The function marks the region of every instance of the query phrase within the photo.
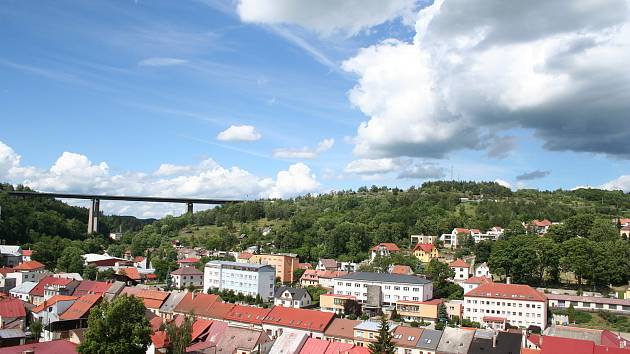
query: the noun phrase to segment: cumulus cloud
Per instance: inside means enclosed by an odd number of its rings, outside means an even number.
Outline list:
[[[288,149],[275,149],[273,152],[273,157],[281,159],[313,159],[332,148],[334,144],[334,139],[330,138],[323,140],[313,149],[305,147],[298,149],[286,148]]]
[[[501,136],[493,139],[489,145],[487,149],[487,156],[492,158],[501,159],[506,158],[516,147],[516,138],[511,136]]]
[[[154,67],[169,66],[173,66],[187,64],[188,60],[178,58],[162,57],[153,57],[151,58],[147,58],[142,60],[137,64],[140,66],[149,66]]]
[[[240,126],[231,125],[231,126],[217,135],[217,140],[228,141],[254,141],[258,140],[262,137],[260,133],[256,130],[254,126],[250,125],[238,125]]]
[[[398,176],[398,178],[403,179],[437,179],[445,177],[445,168],[441,167],[434,164],[423,164],[415,163],[417,164],[412,164],[403,170]]]
[[[349,92],[350,102],[370,118],[357,128],[354,152],[361,157],[381,158],[405,156],[440,157],[454,150],[489,148],[489,154],[501,157],[499,146],[493,149],[484,138],[489,134],[515,128],[531,129],[548,150],[601,153],[624,158],[630,158],[630,121],[627,117],[630,104],[630,73],[624,63],[630,62],[630,28],[629,3],[624,0],[603,2],[587,1],[543,1],[514,3],[498,0],[438,1],[420,11],[416,24],[416,35],[412,41],[387,40],[359,51],[357,55],[341,64],[343,69],[357,75],[359,81]]]
[[[381,24],[401,16],[409,16],[415,7],[416,0],[327,0],[311,1],[289,0],[238,0],[237,11],[242,21],[247,22],[265,24],[295,24],[311,30],[321,35],[327,36],[336,33],[347,35],[354,35],[365,29]]]
[[[378,159],[359,159],[352,161],[346,165],[343,172],[365,176],[371,176],[375,177],[390,173],[397,173],[396,178],[401,179],[434,179],[444,177],[444,168],[433,163],[411,160],[413,159],[395,158],[382,158]]]
[[[620,190],[624,192],[625,193],[629,193],[630,191],[630,175],[623,175],[602,185],[600,188],[610,190]]]
[[[152,174],[131,171],[118,174],[112,174],[106,162],[94,163],[84,155],[64,151],[49,169],[38,169],[34,167],[20,165],[19,156],[8,146],[0,142],[0,180],[24,184],[36,190],[52,192],[66,192],[125,195],[168,196],[200,198],[248,199],[267,198],[287,198],[319,190],[320,184],[307,165],[300,163],[290,165],[287,170],[279,171],[275,179],[255,175],[239,167],[225,168],[212,159],[205,159],[194,165],[163,164]],[[138,204],[128,204],[120,202],[109,202],[102,207],[118,212],[128,212],[135,215],[147,217],[159,217],[174,211],[183,212],[181,205],[173,204],[144,206],[140,209]]]
[[[399,163],[396,159],[386,158],[380,159],[360,159],[352,161],[346,165],[343,172],[365,175],[381,174],[395,171],[399,167]]]
[[[537,170],[525,173],[516,176],[516,180],[519,181],[531,180],[543,178],[549,175],[550,171]]]

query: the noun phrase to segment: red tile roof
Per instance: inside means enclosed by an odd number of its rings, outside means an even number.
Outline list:
[[[67,278],[58,278],[51,276],[46,276],[38,282],[38,284],[31,290],[29,294],[33,296],[37,296],[42,297],[44,296],[44,290],[45,286],[49,285],[53,285],[66,286],[74,280]]]
[[[474,276],[476,277],[471,277],[465,280],[464,283],[469,284],[475,284],[492,283],[493,281],[492,279],[484,276]]]
[[[397,274],[408,275],[413,274],[413,272],[410,266],[404,265],[394,265],[391,270],[390,273],[393,274]]]
[[[258,307],[239,305],[235,305],[231,310],[225,317],[225,320],[239,322],[243,323],[258,324],[262,324],[263,319],[268,315],[271,309],[260,308]]]
[[[391,252],[395,252],[400,251],[399,247],[394,243],[380,243],[380,244],[375,246],[370,250],[375,251],[376,251],[380,249],[380,248],[384,248]]]
[[[153,290],[149,290],[143,289],[136,287],[125,287],[121,293],[121,295],[124,294],[132,295],[142,299],[145,307],[148,309],[159,309],[170,294],[168,292]]]
[[[348,343],[334,342],[330,342],[330,343],[324,354],[341,354],[350,353],[350,350],[355,347],[353,344]]]
[[[8,298],[0,301],[0,317],[5,318],[18,318],[25,317],[26,313],[23,301],[16,298]]]
[[[73,301],[78,299],[78,297],[77,296],[55,295],[50,298],[42,303],[31,310],[34,313],[38,313],[45,309],[46,307],[55,305],[57,302],[62,301]]]
[[[324,312],[312,310],[275,306],[265,318],[262,323],[270,324],[298,329],[314,331],[320,332],[324,332],[326,328],[334,318],[334,313]]]
[[[417,328],[406,326],[397,326],[392,334],[392,342],[398,347],[411,348],[415,348],[422,334],[423,330],[422,328]]]
[[[241,252],[238,256],[239,259],[250,259],[253,255],[252,253],[246,252]]]
[[[335,318],[328,327],[325,332],[326,337],[343,338],[350,339],[354,338],[354,327],[360,323],[360,320],[354,320]]]
[[[155,332],[159,330],[163,322],[162,318],[158,316],[155,317],[149,321],[152,329]]]
[[[461,268],[470,268],[470,266],[464,260],[460,259],[456,259],[456,260],[450,263],[449,262],[449,267],[454,268],[454,267]]]
[[[127,276],[129,279],[136,280],[136,281],[141,280],[141,276],[137,268],[133,267],[126,267],[124,268],[119,268],[118,274]]]
[[[414,251],[415,251],[419,249],[427,253],[429,253],[436,247],[432,244],[428,243],[420,244],[420,243],[415,246]]]
[[[177,305],[174,309],[174,312],[179,313],[185,314],[194,313],[195,315],[206,316],[210,313],[210,308],[216,303],[221,301],[221,299],[218,295],[210,294],[202,294],[204,293],[195,294],[194,299],[191,293],[187,293]]]
[[[590,341],[558,337],[548,336],[544,336],[542,339],[541,354],[557,354],[561,353],[582,354],[593,354],[595,346],[594,342]]]
[[[111,287],[112,283],[106,282],[86,280],[82,280],[72,294],[75,296],[80,296],[88,294],[97,294],[101,295],[107,292],[107,290]]]
[[[10,273],[14,273],[16,271],[12,268],[6,267],[2,266],[4,267],[0,267],[0,274],[1,274],[6,277],[6,275]]]
[[[537,301],[546,302],[547,300],[546,296],[528,285],[495,283],[485,283],[470,291],[463,296],[493,298],[527,301]]]
[[[196,340],[205,333],[206,333],[208,329],[209,329],[213,322],[212,320],[198,319],[193,323],[192,327],[191,336],[191,340],[194,341]]]
[[[59,318],[63,320],[70,320],[82,318],[87,318],[90,310],[102,299],[101,295],[91,294],[81,296],[81,297],[72,304]]]
[[[300,279],[317,281],[321,278],[330,279],[348,274],[348,272],[344,271],[332,271],[326,270],[324,271],[311,269],[307,269],[303,274]]]
[[[624,338],[619,336],[615,333],[612,332],[608,330],[603,330],[601,334],[601,345],[620,348],[623,345],[624,341],[627,345],[626,348],[630,348],[630,340]]]
[[[458,234],[470,234],[470,230],[466,228],[455,228],[455,232]]]
[[[306,342],[304,344],[298,354],[321,354],[325,352],[330,343],[329,341],[320,339],[311,338],[307,338]]]
[[[67,340],[52,340],[54,341],[41,342],[37,342],[23,345],[0,348],[0,354],[23,354],[24,352],[31,351],[37,354],[60,354],[58,353],[70,354],[77,353],[76,349],[77,345]]]
[[[177,261],[177,263],[182,264],[196,263],[200,261],[200,258],[190,257],[189,258],[185,258]]]
[[[593,353],[596,354],[626,354],[630,353],[630,350],[626,348],[622,348],[610,347],[600,345],[596,345]]]
[[[158,331],[151,335],[151,338],[152,342],[156,349],[160,349],[165,348],[168,344],[168,336],[166,332],[164,331]]]
[[[25,262],[23,262],[18,265],[14,268],[14,270],[19,271],[31,271],[36,270],[45,269],[45,265],[37,261],[33,260]]]
[[[27,256],[27,257],[32,255],[32,250],[28,249],[30,250],[22,250],[22,256]]]
[[[547,219],[546,219],[540,221],[535,219],[535,220],[532,221],[533,224],[538,227],[544,227],[549,226],[553,223]]]
[[[211,306],[205,314],[199,314],[202,316],[208,317],[214,319],[224,320],[228,313],[233,309],[235,305],[233,304],[221,302],[217,302]]]
[[[197,268],[190,266],[184,266],[175,270],[170,273],[172,275],[203,275],[203,272],[199,271]]]

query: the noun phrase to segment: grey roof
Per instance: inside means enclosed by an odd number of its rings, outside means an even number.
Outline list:
[[[441,353],[458,354],[466,354],[468,351],[475,334],[475,330],[446,327],[444,330],[438,346],[437,351]]]
[[[423,329],[421,336],[416,346],[416,347],[433,351],[435,351],[438,346],[441,337],[444,332],[436,330],[430,329]]]
[[[228,261],[221,261],[213,260],[215,261],[210,261],[206,263],[206,266],[211,265],[218,265],[232,267],[244,268],[248,268],[253,270],[257,270],[261,269],[263,270],[272,269],[275,273],[275,268],[272,266],[264,264],[252,263],[243,263]]]
[[[289,291],[291,294],[293,299],[301,299],[304,295],[309,293],[303,288],[295,288],[283,286],[280,287],[275,290],[275,298],[280,298],[282,294],[286,291]]]
[[[116,281],[112,283],[112,284],[109,288],[104,295],[105,298],[111,301],[115,297],[120,293],[125,286],[126,286],[124,282],[120,281]]]
[[[396,274],[383,273],[365,272],[355,272],[335,278],[337,279],[358,280],[379,282],[392,283],[404,283],[424,285],[432,282],[431,281],[417,276]]]
[[[187,292],[180,291],[182,292],[176,291],[171,291],[170,295],[168,297],[165,302],[164,302],[160,308],[160,312],[165,313],[173,313],[174,309],[181,301],[185,296]]]
[[[0,253],[4,254],[8,254],[14,256],[21,256],[21,248],[20,246],[12,245],[0,245]]]
[[[374,321],[368,320],[360,323],[355,326],[354,329],[366,331],[379,331],[381,327],[380,322],[378,321]],[[394,329],[399,325],[390,321],[389,324],[390,331],[396,330]]]
[[[18,338],[22,338],[26,337],[25,333],[20,329],[1,329],[0,332],[0,338],[5,339]]]
[[[24,294],[29,294],[32,289],[39,283],[36,282],[25,282],[21,284],[21,285],[14,288],[9,291],[12,292]]]

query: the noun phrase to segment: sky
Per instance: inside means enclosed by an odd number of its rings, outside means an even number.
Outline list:
[[[630,0],[593,1],[415,0],[219,0],[175,1],[145,0],[33,2],[6,0],[0,8],[0,181],[25,184],[39,191],[131,195],[241,199],[281,198],[375,185],[405,188],[435,179],[495,181],[511,188],[568,189],[583,187],[630,190]],[[149,217],[183,213],[182,205],[103,202],[103,212]]]

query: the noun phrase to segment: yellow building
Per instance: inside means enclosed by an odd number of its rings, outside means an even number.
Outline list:
[[[627,289],[625,295],[624,299],[625,298],[626,299],[630,299],[630,289]]]
[[[413,253],[416,258],[422,262],[427,263],[432,259],[437,259],[439,256],[439,252],[437,248],[434,244],[422,244],[418,243],[414,248]]]
[[[396,314],[406,321],[427,322],[435,322],[438,317],[438,309],[440,304],[442,304],[442,299],[436,299],[424,302],[412,301],[396,301]]]
[[[337,314],[344,314],[344,306],[346,301],[351,300],[356,301],[356,297],[351,295],[331,294],[321,294],[320,297],[320,303],[319,303],[321,311],[329,312],[333,312]]]
[[[373,321],[364,321],[354,327],[354,339],[355,345],[367,347],[370,343],[376,341],[380,328],[380,323]],[[393,332],[399,325],[395,323],[390,321],[390,332]]]
[[[270,265],[274,267],[276,272],[276,277],[279,278],[282,283],[291,283],[295,281],[294,276],[294,271],[298,268],[300,263],[299,260],[295,254],[254,254],[249,259],[249,263],[264,264]]]

